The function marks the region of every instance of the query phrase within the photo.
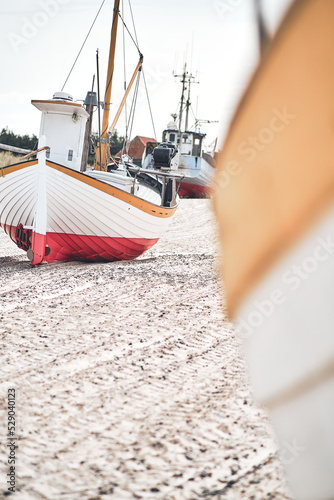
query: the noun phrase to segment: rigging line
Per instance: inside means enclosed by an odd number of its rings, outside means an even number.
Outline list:
[[[190,106],[190,110],[192,114],[195,121],[197,120],[196,116],[192,107],[193,106]]]
[[[105,0],[103,0],[101,5],[90,28],[86,37],[83,43],[75,60],[62,88],[61,90],[62,92],[64,88],[75,66],[80,55],[89,36],[95,23],[100,12],[105,2]]]
[[[121,151],[121,155],[125,153],[126,152],[127,136],[124,136],[123,139],[123,143]],[[127,124],[126,126],[126,132],[127,130]]]
[[[140,71],[137,76],[136,84],[134,92],[134,94],[131,106],[129,117],[129,137],[131,137],[132,130],[134,121],[135,109],[137,101],[139,85],[140,75]],[[127,151],[129,147],[129,142],[127,145]]]
[[[121,151],[121,155],[125,153],[126,149],[126,145],[127,139],[126,137],[123,137],[123,143]]]
[[[142,56],[142,54],[137,43],[130,32],[122,17],[120,13],[119,12],[119,16],[122,22],[130,37],[138,51],[140,56]]]
[[[131,136],[133,126],[135,111],[135,109],[137,101],[139,86],[140,73],[138,73],[132,101],[130,110],[128,123],[127,127],[129,131],[129,139]],[[129,150],[130,140],[126,143],[126,149],[127,155]]]
[[[129,116],[129,126],[131,121],[133,122],[133,117],[135,110],[136,103],[137,99],[139,82],[140,77],[140,73],[138,73],[134,90],[132,102],[131,101],[131,106]]]
[[[134,32],[137,44],[139,46],[137,34],[135,25],[134,20],[133,14],[132,10],[131,1],[129,0],[129,5],[132,21]]]
[[[129,133],[130,121],[132,116],[133,106],[134,100],[134,96],[131,104],[129,114],[126,124],[125,123],[126,134],[124,138],[123,144],[123,148],[126,153],[127,154],[128,154],[129,146],[129,140],[130,142]],[[137,75],[137,78],[135,88],[136,89],[138,77]],[[136,90],[134,90],[134,95],[135,97],[135,94]]]
[[[149,108],[152,125],[154,133],[154,137],[157,142],[157,136],[154,123],[153,115],[151,106],[149,97],[148,90],[145,77],[144,69],[142,67],[143,78],[146,94]]]
[[[125,36],[125,28],[123,23],[123,28],[122,32],[123,36],[123,62],[124,82],[124,91],[125,93],[127,88],[126,79],[126,55]],[[125,123],[126,131],[125,129],[126,139],[127,137],[127,101],[126,99],[124,109],[125,119]],[[122,0],[122,10],[124,13],[124,0]]]

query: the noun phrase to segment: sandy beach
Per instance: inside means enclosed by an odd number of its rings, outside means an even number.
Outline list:
[[[0,234],[0,253],[1,411],[1,443],[0,498],[7,498],[8,448],[6,444],[7,410],[7,390],[15,387],[18,447],[16,451],[16,492],[11,496],[18,500],[35,499],[39,500],[158,499],[171,500],[209,498],[223,499],[286,500],[290,498],[278,456],[276,443],[266,413],[253,403],[239,340],[230,324],[224,317],[221,305],[221,286],[217,277],[216,239],[210,200],[182,200],[178,213],[169,230],[154,248],[135,261],[106,263],[61,263],[32,268],[24,252],[19,250],[2,230]]]

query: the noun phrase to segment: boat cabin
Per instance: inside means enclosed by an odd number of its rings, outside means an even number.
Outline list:
[[[172,122],[167,125],[167,129],[163,133],[163,142],[170,142],[177,146],[181,155],[188,155],[197,157],[201,157],[202,147],[202,141],[206,134],[202,134],[197,132],[191,131],[180,132],[177,128],[176,122]]]
[[[39,147],[41,147],[42,142],[51,148],[46,153],[47,159],[65,166],[74,170],[80,171],[84,142],[86,125],[89,115],[82,105],[74,101],[72,96],[64,92],[56,92],[51,100],[33,100],[32,104],[42,112],[39,139]]]

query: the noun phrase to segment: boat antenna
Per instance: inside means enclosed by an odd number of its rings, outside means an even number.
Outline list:
[[[195,119],[195,130],[196,132],[200,132],[200,128],[201,124],[208,124],[215,123],[219,123],[219,121],[217,120],[209,120]]]
[[[92,84],[92,88],[91,92],[93,93],[94,89],[95,78],[95,74],[93,75]]]
[[[262,58],[267,45],[270,39],[269,33],[267,29],[263,14],[262,4],[262,0],[254,0],[255,4],[255,10],[258,32],[259,44],[260,48],[260,52],[261,58]]]
[[[105,2],[105,0],[103,0],[101,5],[90,28],[76,58],[65,81],[62,87],[61,91],[63,91],[64,88],[75,66],[80,55],[89,36],[95,23],[100,12]]]
[[[173,73],[173,77],[175,75],[177,66],[178,55],[176,51],[175,50],[174,59]]]
[[[190,72],[192,71],[193,67],[193,57],[194,41],[194,30],[192,33],[191,47],[190,56]]]
[[[100,88],[99,69],[99,52],[97,48],[96,55],[97,75],[97,83],[98,103],[98,143],[100,146],[101,140],[101,126],[100,107],[101,103],[100,98]],[[99,155],[100,167],[101,165],[101,147],[99,147]]]

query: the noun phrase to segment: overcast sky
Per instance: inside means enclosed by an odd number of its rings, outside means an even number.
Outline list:
[[[207,145],[217,137],[222,140],[232,113],[249,77],[257,63],[258,51],[252,0],[170,0],[166,3],[161,0],[131,0],[140,49],[144,56],[144,67],[158,139],[170,119],[170,114],[175,112],[180,98],[181,85],[173,75],[173,71],[180,75],[185,61],[199,83],[192,86],[192,106],[197,118],[220,122],[201,126],[201,131],[207,133]],[[2,76],[0,84],[0,128],[7,126],[16,133],[38,134],[40,114],[29,102],[33,99],[46,99],[52,97],[53,93],[61,89],[99,8],[103,0],[16,0],[12,2],[0,0],[2,25],[0,40],[2,59]],[[65,89],[77,99],[84,99],[87,91],[91,88],[93,76],[96,72],[95,53],[98,48],[100,55],[101,94],[105,83],[113,0],[105,0],[105,4]],[[154,136],[144,92],[141,91],[132,135]],[[124,78],[122,46],[122,28],[117,44],[116,75],[112,97],[113,106],[111,118],[121,97]],[[275,28],[290,0],[263,0],[268,27]],[[126,39],[126,77],[128,82],[137,61],[137,52],[131,41]],[[125,21],[130,30],[132,24],[127,7],[125,13]],[[120,134],[124,135],[124,119],[116,126]],[[129,0],[124,0],[125,7]]]

